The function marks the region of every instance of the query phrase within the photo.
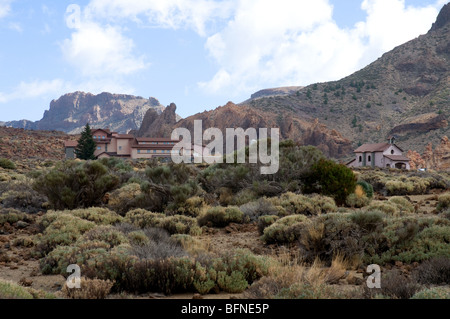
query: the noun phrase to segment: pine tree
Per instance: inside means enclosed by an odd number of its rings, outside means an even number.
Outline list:
[[[84,130],[83,131],[79,140],[78,139],[78,144],[75,150],[75,155],[76,153],[77,158],[84,160],[94,160],[95,158],[94,153],[96,149],[96,143],[94,139],[93,138],[89,123],[87,123]]]

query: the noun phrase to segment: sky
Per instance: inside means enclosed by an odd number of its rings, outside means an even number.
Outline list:
[[[177,104],[177,114],[185,117],[224,105],[229,101],[240,103],[261,89],[285,86],[304,86],[319,82],[338,80],[364,67],[395,47],[426,33],[431,27],[442,7],[449,0],[163,0],[0,0],[0,121],[22,120],[40,120],[52,101],[67,93],[81,91],[96,94],[107,92],[158,98],[162,105]]]

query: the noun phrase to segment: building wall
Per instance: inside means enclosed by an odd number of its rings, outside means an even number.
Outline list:
[[[75,153],[75,148],[70,147],[66,147],[65,151],[66,155],[66,158],[73,159],[75,159],[76,158]]]
[[[403,155],[402,151],[397,147],[395,145],[391,145],[387,150],[385,150],[383,154],[386,155],[399,155],[399,156]]]
[[[117,154],[120,155],[128,155],[132,154],[131,144],[131,140],[129,139],[117,139]]]

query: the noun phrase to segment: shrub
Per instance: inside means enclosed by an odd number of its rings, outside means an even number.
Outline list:
[[[19,221],[23,221],[28,222],[30,221],[29,216],[23,213],[13,209],[9,209],[5,210],[0,210],[0,226],[4,225],[6,223],[13,224],[18,222]]]
[[[389,216],[400,216],[402,215],[398,207],[398,206],[391,202],[375,201],[373,201],[366,210],[373,211],[380,211],[384,213]]]
[[[305,261],[312,262],[317,258],[327,264],[331,264],[333,257],[339,254],[347,260],[355,261],[362,259],[364,254],[365,242],[361,240],[362,235],[361,230],[351,219],[349,215],[335,214],[328,214],[319,217],[302,229],[299,238],[300,250]]]
[[[163,214],[149,212],[145,210],[141,209],[137,209],[127,213],[124,219],[125,222],[132,224],[140,228],[154,227],[161,228],[167,230],[171,234],[180,234],[201,235],[201,229],[197,225],[197,220],[193,218],[181,215],[167,216]]]
[[[437,209],[440,213],[448,208],[450,208],[450,193],[446,193],[447,194],[440,195],[438,198],[438,202]]]
[[[441,224],[443,221],[439,219],[427,219],[407,218],[403,217],[390,220],[381,232],[376,245],[365,257],[365,261],[370,263],[383,264],[387,262],[397,261],[401,261],[405,263],[420,262],[435,257],[450,257],[450,226],[445,224]]]
[[[16,165],[11,160],[3,158],[0,158],[0,167],[5,169],[12,170],[16,169]]]
[[[410,279],[405,278],[399,271],[391,271],[383,275],[381,279],[381,288],[377,288],[371,289],[365,287],[365,296],[369,298],[373,298],[377,294],[381,294],[382,296],[386,296],[393,299],[410,299],[415,293],[419,291],[420,287],[419,285]]]
[[[390,203],[392,203],[396,205],[399,210],[399,214],[402,215],[414,213],[415,211],[414,205],[405,198],[403,197],[392,197],[387,201]]]
[[[87,221],[75,216],[67,214],[60,214],[54,213],[49,216],[45,215],[37,222],[46,228],[43,233],[38,236],[37,252],[41,254],[45,254],[49,252],[59,245],[66,246],[75,242],[81,235],[95,227],[95,223]]]
[[[361,196],[359,196],[355,193],[353,193],[348,196],[346,200],[346,205],[353,208],[361,208],[366,206],[369,205],[371,200],[365,195]]]
[[[100,241],[108,243],[112,247],[118,246],[122,244],[128,244],[129,242],[128,238],[121,232],[112,226],[99,226],[92,229],[85,233],[78,241]]]
[[[72,289],[68,288],[67,283],[65,283],[62,289],[62,293],[68,298],[73,299],[83,299],[88,300],[101,299],[105,299],[110,292],[112,287],[113,287],[113,283],[109,281],[94,279],[81,278],[81,289]]]
[[[258,230],[261,236],[262,235],[263,235],[265,228],[266,228],[276,222],[279,218],[278,216],[274,215],[263,215],[265,216],[260,216],[258,220]]]
[[[59,164],[53,169],[37,178],[32,187],[37,191],[47,196],[51,205],[56,209],[73,209],[79,207],[87,208],[101,204],[105,194],[115,189],[119,184],[119,180],[117,176],[109,173],[107,168],[98,161],[90,161],[84,162],[68,161]]]
[[[373,231],[383,224],[384,213],[383,213],[379,211],[371,210],[373,211],[359,211],[354,213],[350,215],[350,219],[351,219],[353,223],[357,224],[361,229],[367,232],[371,232]]]
[[[11,282],[2,280],[0,278],[0,299],[33,299],[33,296],[29,293],[27,289]]]
[[[180,205],[177,210],[178,215],[179,214],[184,215],[192,217],[196,217],[200,215],[202,211],[202,210],[206,205],[204,199],[198,196],[194,196],[187,199],[186,199],[185,203]]]
[[[167,217],[163,214],[150,212],[143,209],[137,209],[135,210],[129,211],[126,215],[124,219],[124,222],[132,224],[137,227],[141,228],[152,227],[157,224],[157,220]]]
[[[418,292],[411,297],[411,299],[450,299],[450,291],[449,291],[442,287],[432,287],[434,288],[430,288],[424,289]]]
[[[429,284],[434,284],[438,285],[443,284],[450,284],[450,257],[435,257],[422,263],[416,270],[416,277],[419,283],[428,285]]]
[[[132,247],[130,253],[135,256],[142,260],[154,260],[165,259],[171,257],[184,257],[188,255],[181,245],[167,236],[167,239],[158,241],[153,241],[151,240],[147,243],[143,245],[136,245]]]
[[[47,200],[47,198],[41,194],[32,189],[30,185],[31,181],[27,177],[23,180],[15,181],[8,183],[8,189],[2,194],[0,190],[0,200],[4,208],[14,208],[23,212],[28,213],[34,214],[39,212],[43,210],[44,204]]]
[[[161,219],[153,226],[162,228],[166,230],[171,234],[188,234],[193,236],[197,236],[201,235],[202,231],[197,224],[197,219],[181,215],[177,215],[173,216],[169,216]]]
[[[253,201],[243,205],[240,208],[246,218],[251,222],[256,221],[262,216],[271,215],[277,215],[279,211],[270,201],[265,198],[261,198],[256,201]]]
[[[337,206],[332,198],[318,195],[308,197],[303,195],[299,195],[289,192],[288,193],[282,194],[279,199],[275,198],[270,199],[275,206],[280,206],[285,209],[287,215],[298,214],[304,215],[311,216],[329,213],[337,211]]]
[[[360,185],[362,188],[366,196],[370,199],[373,197],[374,190],[372,185],[367,182],[363,180],[361,180],[357,182],[357,185]]]
[[[305,192],[310,193],[320,193],[320,194],[333,197],[338,205],[344,204],[347,197],[354,192],[356,185],[356,179],[354,174],[351,169],[341,164],[337,164],[332,161],[321,159],[318,163],[314,164],[311,169],[311,173],[305,180]]]
[[[125,214],[134,206],[136,198],[142,194],[141,189],[141,185],[136,183],[132,183],[122,186],[121,188],[114,191],[109,195],[108,207],[117,212],[123,215]]]
[[[237,207],[233,206],[226,207],[222,207],[218,206],[219,207],[213,207],[209,209],[203,214],[198,218],[198,223],[201,227],[207,225],[211,227],[224,227],[232,223],[242,223],[244,215],[241,210]]]
[[[123,218],[114,212],[106,208],[92,207],[92,208],[72,210],[70,211],[66,210],[59,213],[65,213],[73,215],[86,220],[91,221],[99,225],[113,225],[122,222]]]
[[[303,215],[292,215],[277,220],[271,225],[264,229],[262,239],[265,243],[269,244],[276,243],[278,244],[291,243],[299,239],[302,230],[305,224],[307,224],[309,221],[307,217]]]

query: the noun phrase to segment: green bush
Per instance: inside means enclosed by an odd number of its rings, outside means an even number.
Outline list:
[[[79,162],[73,161],[67,161],[59,164],[53,169],[37,178],[32,187],[37,191],[47,196],[51,205],[56,209],[72,209],[80,207],[88,207],[99,206],[104,198],[105,194],[115,189],[119,184],[119,180],[117,176],[109,173],[107,168],[98,161]]]
[[[392,203],[396,205],[399,210],[400,215],[410,214],[415,212],[415,209],[413,204],[405,198],[403,197],[392,197],[387,201],[390,203]]]
[[[431,288],[427,288],[420,291],[415,294],[410,298],[412,299],[450,299],[450,292],[449,290],[442,287],[435,287]]]
[[[197,225],[197,220],[193,218],[181,215],[167,216],[163,214],[149,212],[142,209],[138,209],[128,212],[125,217],[123,221],[132,224],[140,228],[154,227],[161,228],[167,230],[171,234],[184,234],[197,235],[201,234],[201,229]]]
[[[38,235],[38,243],[36,247],[38,253],[44,255],[52,250],[57,246],[67,246],[75,242],[81,235],[95,227],[95,223],[83,219],[66,213],[50,213],[40,218],[38,222],[45,229],[43,233]]]
[[[222,207],[218,206],[219,207],[213,207],[207,210],[203,215],[199,216],[198,221],[199,226],[221,227],[225,227],[231,223],[242,223],[244,216],[243,212],[237,207],[233,206],[226,207]]]
[[[25,288],[11,282],[5,281],[0,279],[0,299],[33,299],[33,297],[31,293]]]
[[[273,205],[271,201],[266,198],[261,198],[257,200],[250,202],[240,206],[240,209],[243,213],[246,218],[252,222],[258,220],[261,216],[272,215],[278,215],[279,209]]]
[[[372,185],[367,182],[363,180],[359,180],[357,183],[357,185],[360,185],[363,189],[366,195],[369,199],[373,198],[373,196],[374,190]]]
[[[346,205],[353,208],[361,208],[366,206],[370,204],[371,200],[366,195],[362,196],[358,196],[357,194],[353,193],[348,196],[346,200]]]
[[[350,219],[351,219],[353,223],[357,224],[361,229],[367,232],[370,232],[375,231],[378,227],[383,225],[383,220],[385,216],[385,214],[380,211],[377,211],[373,210],[371,211],[361,211],[355,212],[350,215]]]
[[[388,262],[399,261],[406,263],[419,262],[435,257],[450,257],[450,224],[438,218],[417,218],[401,217],[391,219],[387,222],[385,227],[380,233],[377,242],[366,252],[365,261],[382,265]]]
[[[276,222],[279,218],[278,216],[274,215],[262,215],[264,216],[260,216],[258,220],[258,230],[261,236],[262,235],[263,235],[265,229],[269,226]]]
[[[16,169],[16,165],[11,160],[3,158],[0,158],[0,167],[6,169],[12,170]]]
[[[384,213],[389,216],[394,216],[394,217],[402,215],[397,205],[392,202],[377,201],[373,201],[368,207],[367,210],[372,211],[380,211]]]
[[[277,220],[272,224],[263,230],[263,235],[261,238],[265,243],[270,244],[280,244],[291,243],[299,239],[304,225],[310,222],[306,216],[302,215],[292,215]]]
[[[345,214],[327,214],[319,217],[302,229],[299,238],[300,250],[305,261],[312,262],[317,258],[329,265],[331,265],[332,258],[338,254],[349,260],[360,260],[364,255],[365,242],[361,239],[362,235],[362,231],[359,226],[352,221],[351,215]]]
[[[449,208],[450,208],[450,193],[445,193],[447,194],[440,195],[438,198],[438,202],[437,209],[440,213],[441,212]]]
[[[283,194],[278,198],[273,198],[269,199],[275,207],[281,206],[286,211],[286,215],[298,214],[302,215],[311,216],[335,212],[337,209],[335,202],[332,198],[318,195],[310,196],[299,195],[289,192],[284,194]],[[280,210],[278,211],[280,216]]]
[[[333,197],[338,205],[343,205],[347,197],[354,192],[356,185],[356,178],[352,170],[344,165],[336,163],[330,160],[322,160],[312,166],[310,175],[305,180],[305,184],[304,191],[308,193],[320,193],[320,194]]]

